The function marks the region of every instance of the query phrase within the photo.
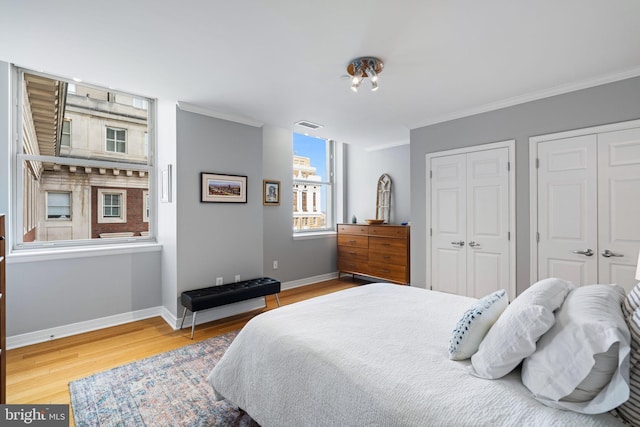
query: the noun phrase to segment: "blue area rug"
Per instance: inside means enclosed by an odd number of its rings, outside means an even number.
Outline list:
[[[71,402],[76,426],[254,426],[258,426],[247,414],[225,401],[215,402],[212,389],[205,379],[213,367],[217,363],[235,337],[238,332],[232,332],[90,376],[70,383]]]

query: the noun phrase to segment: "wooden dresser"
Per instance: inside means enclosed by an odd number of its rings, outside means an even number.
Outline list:
[[[339,277],[342,273],[363,275],[401,284],[408,284],[410,279],[410,226],[396,225],[338,224],[337,246],[338,252],[337,260]]]

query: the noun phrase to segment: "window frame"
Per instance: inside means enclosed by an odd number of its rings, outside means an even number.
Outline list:
[[[46,208],[45,217],[45,221],[71,221],[73,213],[73,195],[71,191],[61,191],[45,190],[45,210]],[[64,218],[51,218],[49,215],[50,205],[49,198],[50,194],[66,194],[69,199],[68,209],[69,207],[69,215]]]
[[[335,233],[337,225],[338,212],[340,207],[337,198],[339,192],[338,188],[336,175],[337,165],[337,155],[339,144],[334,140],[325,138],[313,137],[325,141],[327,177],[323,177],[323,181],[316,181],[297,178],[293,178],[292,186],[294,203],[298,201],[297,193],[299,193],[298,186],[325,187],[327,202],[325,226],[321,228],[301,228],[297,229],[292,225],[294,237],[310,236],[324,234],[328,232]],[[322,213],[321,208],[315,211],[302,209],[298,212],[311,214],[318,213]],[[295,221],[296,205],[292,206],[292,213]],[[304,223],[308,227],[309,222],[308,218],[304,218]],[[296,155],[294,151],[292,158],[293,165],[293,157]],[[300,201],[304,199],[301,194]]]
[[[98,210],[97,221],[99,223],[127,223],[127,189],[115,188],[98,188],[97,193]],[[105,209],[107,206],[105,203],[105,196],[113,196],[115,195],[119,196],[119,206],[120,214],[117,216],[105,216]]]
[[[65,118],[63,121],[63,125],[61,135],[61,139],[60,143],[61,147],[65,147],[70,148],[72,144],[71,142],[72,128],[72,120],[70,119]],[[65,141],[65,140],[64,136],[66,136],[66,140],[68,143],[66,144],[62,142]],[[65,131],[65,125],[68,126],[68,131]]]
[[[147,224],[150,220],[151,207],[150,200],[150,195],[149,190],[143,190],[142,194],[143,202],[143,222]]]
[[[105,152],[115,154],[127,154],[128,138],[127,129],[123,128],[113,127],[115,126],[105,125]],[[124,140],[120,141],[116,138],[119,132],[124,132]],[[114,138],[109,140],[108,134],[109,130],[114,131]],[[109,150],[109,141],[113,141],[114,146],[114,150]],[[119,143],[123,144],[123,151],[119,151],[118,148]]]
[[[42,249],[64,253],[68,250],[73,252],[84,247],[103,248],[111,248],[123,245],[142,248],[156,243],[157,217],[157,179],[156,175],[157,111],[157,100],[137,95],[136,97],[148,100],[146,122],[147,142],[146,163],[135,163],[135,169],[146,175],[148,188],[151,218],[149,222],[148,230],[144,235],[133,238],[114,238],[108,239],[90,238],[70,240],[35,241],[23,241],[23,235],[31,229],[32,213],[25,211],[24,188],[27,184],[24,175],[26,168],[25,163],[30,161],[43,162],[54,162],[63,166],[102,169],[100,168],[127,170],[132,169],[132,164],[119,157],[114,159],[46,156],[44,155],[23,153],[23,144],[24,132],[23,125],[24,115],[23,106],[26,101],[23,87],[26,74],[34,75],[56,80],[75,86],[73,80],[60,76],[11,65],[11,96],[15,101],[12,107],[10,161],[12,182],[10,198],[11,202],[12,221],[10,225],[12,230],[11,252],[25,255],[43,253]],[[82,82],[82,86],[93,87],[98,90],[122,93],[131,97],[131,93],[115,91],[105,86]],[[44,193],[47,189],[41,188],[39,192]],[[47,219],[47,214],[45,210],[43,218]],[[46,209],[46,199],[42,208]]]

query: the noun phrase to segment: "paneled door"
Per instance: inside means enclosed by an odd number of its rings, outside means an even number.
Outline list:
[[[610,127],[598,128],[586,134],[537,142],[537,153],[537,278],[560,277],[579,285],[599,283],[617,283],[629,290],[636,284],[634,276],[640,243],[640,227],[637,222],[640,217],[640,128],[614,130]]]
[[[432,157],[430,167],[431,223],[430,227],[431,243],[430,281],[432,289],[479,298],[498,289],[510,289],[510,262],[509,148],[505,147]]]
[[[462,154],[431,158],[431,267],[430,272],[432,289],[463,295],[467,295],[467,279],[466,244],[467,236],[466,225],[467,181],[466,154]]]
[[[598,233],[598,260],[599,282],[604,283],[619,283],[630,291],[637,282],[635,278],[636,265],[640,248],[640,128],[636,128],[602,133],[598,135],[598,215],[599,222]]]
[[[539,278],[557,277],[576,283],[597,283],[597,207],[597,177],[595,173],[597,162],[596,154],[597,138],[595,134],[564,139],[560,141],[550,141],[538,144],[538,226],[540,237],[538,248],[540,256],[538,266]]]

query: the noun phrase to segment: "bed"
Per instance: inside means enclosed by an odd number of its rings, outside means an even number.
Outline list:
[[[493,426],[506,425],[529,426],[608,426],[624,424],[609,413],[589,415],[548,407],[537,401],[523,384],[519,367],[499,380],[482,379],[470,374],[470,360],[454,361],[449,359],[448,347],[453,327],[476,299],[407,286],[379,283],[353,288],[275,309],[255,317],[244,327],[207,379],[218,400],[225,399],[243,409],[261,426],[466,426]]]

